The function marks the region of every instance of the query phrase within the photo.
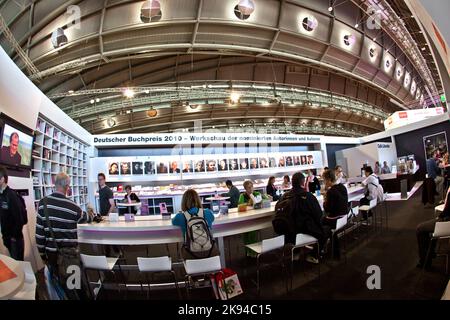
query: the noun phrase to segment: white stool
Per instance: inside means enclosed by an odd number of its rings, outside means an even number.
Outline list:
[[[319,258],[320,254],[320,250],[318,241],[315,237],[305,234],[300,233],[296,235],[295,245],[291,247],[291,289],[292,291],[293,281],[293,271],[294,251],[295,249],[313,245],[317,245],[317,255]],[[319,261],[318,268],[318,272],[319,278],[320,280],[320,263]]]
[[[246,247],[252,251],[257,254],[257,279],[256,283],[257,287],[257,294],[259,297],[260,291],[260,258],[265,254],[274,253],[284,248],[285,244],[285,239],[284,234],[280,236],[264,240],[262,242],[246,245]],[[283,251],[276,261],[278,264],[281,260],[281,266],[284,270],[285,266],[284,261],[284,253]],[[288,292],[288,287],[287,290]]]
[[[148,258],[138,257],[137,259],[138,265],[138,269],[140,272],[145,274],[146,281],[148,286],[147,297],[148,299],[150,294],[151,288],[151,284],[148,275],[150,274],[152,282],[154,275],[159,274],[171,274],[173,281],[174,281],[178,296],[181,300],[181,297],[177,279],[175,273],[172,268],[172,263],[171,258],[167,256],[159,257]],[[143,290],[143,284],[140,276],[140,282],[142,292]]]
[[[369,201],[371,202],[367,205],[365,205],[359,206],[359,211],[366,212],[367,214],[367,226],[369,225],[368,222],[369,218],[368,213],[371,209],[372,211],[372,219],[374,227],[375,229],[376,227],[376,214],[375,210],[373,210],[377,205],[377,200],[376,198],[372,200]],[[368,234],[368,229],[367,231],[367,236]]]
[[[335,236],[338,237],[338,232],[342,231],[343,232],[344,242],[345,244],[345,229],[348,223],[348,215],[346,214],[337,219],[335,229],[333,229],[331,230],[332,236],[331,234],[332,251],[332,255],[334,255],[335,240]],[[346,259],[346,255],[345,253],[345,257]]]
[[[184,266],[186,273],[185,279],[186,293],[189,300],[190,295],[191,283],[191,279],[195,283],[194,278],[198,276],[204,276],[208,274],[219,272],[222,268],[220,260],[220,256],[215,256],[208,258],[200,259],[184,260]],[[211,280],[208,278],[209,282]]]
[[[104,283],[102,279],[102,274],[111,273],[114,277],[117,286],[120,293],[120,287],[116,277],[116,275],[113,269],[116,265],[118,258],[114,257],[115,258],[109,258],[105,256],[95,256],[83,254],[80,254],[81,261],[87,282],[89,291],[94,299],[97,297],[98,291],[96,295],[94,288],[91,292],[91,287],[90,282],[87,271],[90,270],[97,271],[99,278],[100,286],[99,290]]]

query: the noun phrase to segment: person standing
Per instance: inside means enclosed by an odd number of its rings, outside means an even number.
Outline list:
[[[132,193],[132,189],[131,185],[126,185],[125,188],[126,193],[124,197],[124,202],[129,203],[140,203],[140,199],[139,198],[133,191]],[[136,207],[134,206],[129,208],[131,212],[129,213],[136,214],[137,212]],[[127,211],[128,213],[128,210]]]
[[[390,167],[388,166],[387,161],[384,161],[383,163],[383,167],[381,169],[381,174],[387,174],[391,173]]]
[[[22,202],[15,190],[11,189],[8,185],[8,176],[7,169],[1,165],[0,170],[0,215],[1,231],[4,245],[9,251],[11,258],[22,261],[24,260],[24,240],[22,230],[23,226],[27,224],[26,211]]]
[[[239,189],[235,186],[233,184],[231,180],[227,180],[226,182],[226,186],[229,190],[229,192],[224,194],[223,195],[223,196],[230,197],[230,208],[235,208],[237,207],[240,195],[240,193]]]
[[[100,211],[100,215],[105,216],[109,215],[109,214],[115,210],[114,196],[112,191],[106,184],[106,179],[104,173],[99,173],[98,175],[99,193]]]
[[[374,169],[374,173],[377,175],[381,174],[381,169],[379,161],[376,161],[375,164]]]
[[[66,287],[66,280],[70,274],[62,274],[61,265],[58,264],[58,258],[62,249],[77,248],[78,244],[77,231],[77,224],[82,223],[88,223],[92,221],[93,213],[84,213],[80,207],[66,196],[70,187],[70,177],[64,173],[60,173],[56,176],[55,183],[55,192],[39,201],[36,222],[36,232],[35,237],[38,250],[43,261],[46,265],[52,277],[56,279],[63,289],[66,295],[70,299],[76,299],[80,296],[73,290]]]

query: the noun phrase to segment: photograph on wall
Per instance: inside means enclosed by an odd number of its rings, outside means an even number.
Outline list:
[[[193,171],[192,161],[188,160],[183,162],[183,168],[182,172],[185,173],[192,173]]]
[[[440,158],[446,153],[448,152],[448,145],[447,141],[446,132],[441,132],[436,134],[428,136],[423,137],[423,141],[426,159],[431,159],[436,152],[438,154],[436,155]]]
[[[292,156],[287,156],[286,159],[286,166],[293,166],[293,160]]]
[[[174,160],[170,161],[170,166],[169,173],[173,174],[177,174],[181,172],[180,165],[178,161]]]
[[[168,167],[166,163],[162,162],[160,162],[157,167],[157,174],[167,174],[168,172]]]
[[[278,158],[278,167],[285,167],[285,158],[282,156]]]
[[[197,160],[195,163],[195,172],[205,172],[204,160]]]
[[[301,165],[307,165],[307,157],[305,156],[300,156]]]
[[[255,170],[253,169],[258,169],[258,158],[250,158],[250,169]]]
[[[108,165],[108,169],[109,175],[119,175],[119,166],[117,162],[113,162]]]
[[[272,157],[270,157],[269,160],[269,167],[272,168],[273,168],[277,167],[276,159]]]
[[[30,135],[20,131],[6,124],[5,123],[3,130],[3,137],[1,145],[0,160],[2,163],[15,166],[22,165],[28,166],[31,162],[32,151],[33,137]]]
[[[206,164],[207,162],[206,171],[211,172],[217,171],[217,165],[216,160],[208,160],[207,159]]]
[[[294,156],[293,158],[294,166],[299,166],[301,165],[300,158],[299,156]]]
[[[132,174],[135,175],[142,175],[143,173],[143,163],[141,162],[133,162],[132,165]]]
[[[221,171],[227,171],[228,169],[228,163],[227,159],[222,159],[220,160],[219,161],[218,166],[218,170]]]
[[[239,160],[239,164],[240,170],[247,170],[249,169],[248,160],[247,158],[244,158]]]
[[[148,161],[144,163],[144,174],[155,174],[155,162],[153,161]]]
[[[307,164],[309,165],[313,165],[314,163],[314,159],[313,155],[308,155],[307,158]]]
[[[120,174],[123,175],[130,175],[131,173],[131,163],[129,162],[121,162],[120,165]]]
[[[239,170],[238,159],[229,159],[229,170],[232,171]]]
[[[261,169],[268,168],[269,166],[267,159],[268,158],[259,158],[259,166]]]

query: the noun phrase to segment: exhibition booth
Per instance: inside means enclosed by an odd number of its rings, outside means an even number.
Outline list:
[[[92,135],[69,117],[34,86],[0,48],[0,108],[2,115],[2,146],[8,146],[14,131],[19,132],[19,153],[23,156],[19,164],[11,164],[9,185],[21,192],[26,202],[29,222],[25,227],[25,260],[30,261],[34,270],[40,270],[43,266],[36,248],[35,237],[36,206],[41,198],[52,193],[55,175],[64,170],[71,178],[71,192],[68,196],[85,210],[90,203],[98,213],[98,195],[97,174],[103,172],[118,204],[124,196],[124,186],[129,184],[142,201],[136,216],[79,226],[79,241],[84,244],[105,245],[164,244],[182,242],[181,232],[170,224],[170,214],[179,213],[182,193],[189,188],[197,189],[202,198],[203,205],[211,207],[217,216],[212,232],[223,248],[223,237],[271,227],[271,220],[274,213],[274,202],[265,208],[238,212],[236,208],[222,212],[212,204],[215,197],[227,191],[224,182],[230,178],[242,192],[244,180],[253,180],[256,189],[264,192],[269,176],[276,176],[278,186],[283,176],[312,169],[318,176],[326,166],[342,165],[350,182],[347,186],[350,198],[359,199],[363,193],[361,171],[364,166],[375,166],[375,162],[386,162],[392,171],[380,179],[386,182],[388,192],[400,192],[401,180],[407,178],[409,193],[417,182],[424,179],[426,171],[425,161],[436,148],[447,149],[447,137],[450,133],[449,114],[443,113],[420,121],[408,123],[377,134],[361,138],[334,137],[314,135],[279,134],[271,132],[259,133],[249,129],[238,132],[223,132],[217,131],[150,134],[128,134]],[[323,197],[317,193],[318,201],[323,203]],[[167,208],[168,218],[160,211]],[[18,95],[17,88],[26,93]]]

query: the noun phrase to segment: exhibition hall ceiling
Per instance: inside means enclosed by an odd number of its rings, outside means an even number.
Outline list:
[[[402,0],[164,0],[155,1],[97,0],[71,1],[51,0],[0,0],[0,42],[3,48],[30,79],[65,112],[92,133],[150,132],[193,131],[195,126],[205,129],[269,129],[277,131],[352,136],[360,136],[382,131],[384,119],[394,111],[435,105],[442,90],[440,78],[425,39],[416,21]]]

